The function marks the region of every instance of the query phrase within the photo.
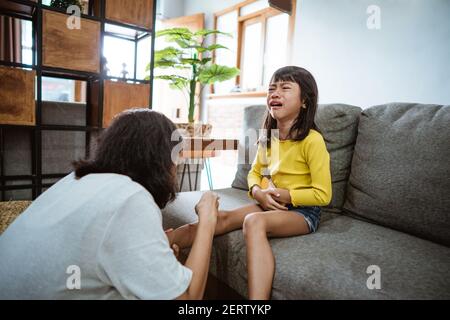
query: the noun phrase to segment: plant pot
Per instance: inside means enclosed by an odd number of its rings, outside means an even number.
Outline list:
[[[180,129],[182,136],[187,137],[198,137],[209,138],[211,133],[212,128],[212,124],[192,123],[176,123],[177,128]]]

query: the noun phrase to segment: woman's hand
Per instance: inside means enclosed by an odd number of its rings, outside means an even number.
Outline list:
[[[215,226],[217,222],[218,208],[219,204],[218,199],[219,201],[219,196],[214,192],[208,191],[203,194],[200,200],[195,207],[196,212],[199,217],[199,223],[203,222],[207,222],[212,224]]]
[[[191,300],[196,299],[202,299],[206,284],[207,277],[209,270],[210,258],[212,247],[212,243],[217,222],[218,208],[219,203],[218,202],[219,198],[217,194],[213,192],[205,192],[195,207],[195,210],[199,218],[196,234],[189,254],[187,258],[185,266],[193,271],[193,275],[190,284],[186,292],[179,296],[178,299],[187,299]]]
[[[256,186],[252,188],[252,194],[254,198],[260,205],[264,210],[282,210],[286,211],[289,209],[283,205],[275,200],[276,199],[280,197],[280,195],[278,191],[274,188],[261,189],[259,186]]]

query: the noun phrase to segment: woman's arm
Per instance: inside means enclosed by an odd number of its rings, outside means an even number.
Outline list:
[[[207,278],[209,270],[210,258],[214,233],[217,221],[218,201],[218,195],[212,192],[205,192],[196,207],[196,211],[199,217],[199,221],[197,230],[191,250],[186,261],[185,266],[192,270],[193,273],[191,282],[186,292],[179,296],[177,299],[186,299],[191,300],[203,298]]]

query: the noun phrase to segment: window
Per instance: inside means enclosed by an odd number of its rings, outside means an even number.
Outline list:
[[[280,30],[288,30],[289,20],[289,16],[286,14],[279,14],[267,18],[266,21],[265,48],[264,54],[263,79],[263,86],[267,86],[273,73],[279,68],[286,65],[288,61],[288,39],[287,32],[280,32]]]
[[[242,54],[241,73],[242,71],[241,80],[241,86],[244,91],[256,91],[261,85],[262,64],[261,53],[263,49],[262,36],[261,38],[262,28],[262,22],[257,18],[244,21],[242,48],[241,56]]]
[[[243,16],[253,13],[266,8],[268,7],[268,1],[266,0],[257,0],[241,7],[240,10],[240,15]]]
[[[216,84],[212,88],[212,92],[216,94],[227,94],[231,92],[260,92],[265,90],[274,71],[280,67],[289,64],[289,51],[295,16],[295,0],[293,0],[293,12],[291,16],[276,9],[268,7],[268,1],[256,0],[251,2],[247,1],[215,14],[215,28],[224,32],[231,33],[233,38],[217,36],[216,42],[226,46],[230,50],[217,50],[215,57],[215,63],[231,66],[237,66],[241,71],[240,75],[235,79]]]
[[[106,60],[106,65],[107,75],[114,77],[132,79],[135,77],[135,63],[136,65],[136,79],[143,80],[146,76],[146,65],[150,62],[151,44],[151,36],[140,31],[136,31],[133,29],[122,27],[110,24],[105,24],[105,31],[103,51],[103,55]]]
[[[42,77],[42,100],[47,101],[52,101],[75,102],[75,80],[67,79],[56,78],[46,77]]]
[[[121,78],[134,78],[134,66],[135,62],[134,53],[134,43],[131,41],[113,37],[111,36],[105,36],[104,41],[103,54],[106,60],[107,72],[109,76]]]
[[[221,44],[228,48],[228,50],[219,50],[215,51],[215,58],[218,63],[229,66],[237,66],[237,56],[238,44],[237,40],[238,32],[238,9],[230,12],[223,15],[217,17],[216,24],[216,29],[221,30],[226,30],[226,32],[230,33],[232,37],[225,36],[221,35],[217,35],[216,42]],[[228,92],[232,91],[236,84],[236,79],[232,79],[223,82],[217,83],[215,87],[218,92]]]
[[[27,20],[21,20],[21,41],[22,59],[22,63],[32,65],[33,61],[32,30],[32,22]]]

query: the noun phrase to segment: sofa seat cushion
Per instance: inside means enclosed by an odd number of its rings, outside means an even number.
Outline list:
[[[165,209],[162,210],[163,214],[163,222],[164,228],[173,228],[188,223],[196,222],[198,218],[194,210],[195,206],[200,199],[203,192],[201,191],[193,191],[191,192],[184,192],[178,193],[175,201],[167,205]],[[220,196],[219,203],[220,203],[219,210],[230,210],[250,203],[254,203],[254,201],[248,197],[247,192],[233,188],[225,188],[227,189],[213,190]]]
[[[318,232],[310,235],[270,240],[276,260],[276,272],[273,285],[272,299],[450,299],[450,278],[448,274],[450,267],[450,249],[441,245],[390,229],[349,217],[335,214],[324,211]],[[241,229],[215,238],[210,269],[211,273],[237,291],[242,296],[247,297],[247,276],[245,243]],[[203,192],[180,193],[178,198],[163,211],[164,228],[177,227],[197,220],[194,207]],[[216,190],[220,197],[220,209],[228,210],[251,202],[244,191],[233,189]],[[381,289],[368,290],[366,284],[369,275],[365,272],[370,265],[378,265],[381,270]]]

